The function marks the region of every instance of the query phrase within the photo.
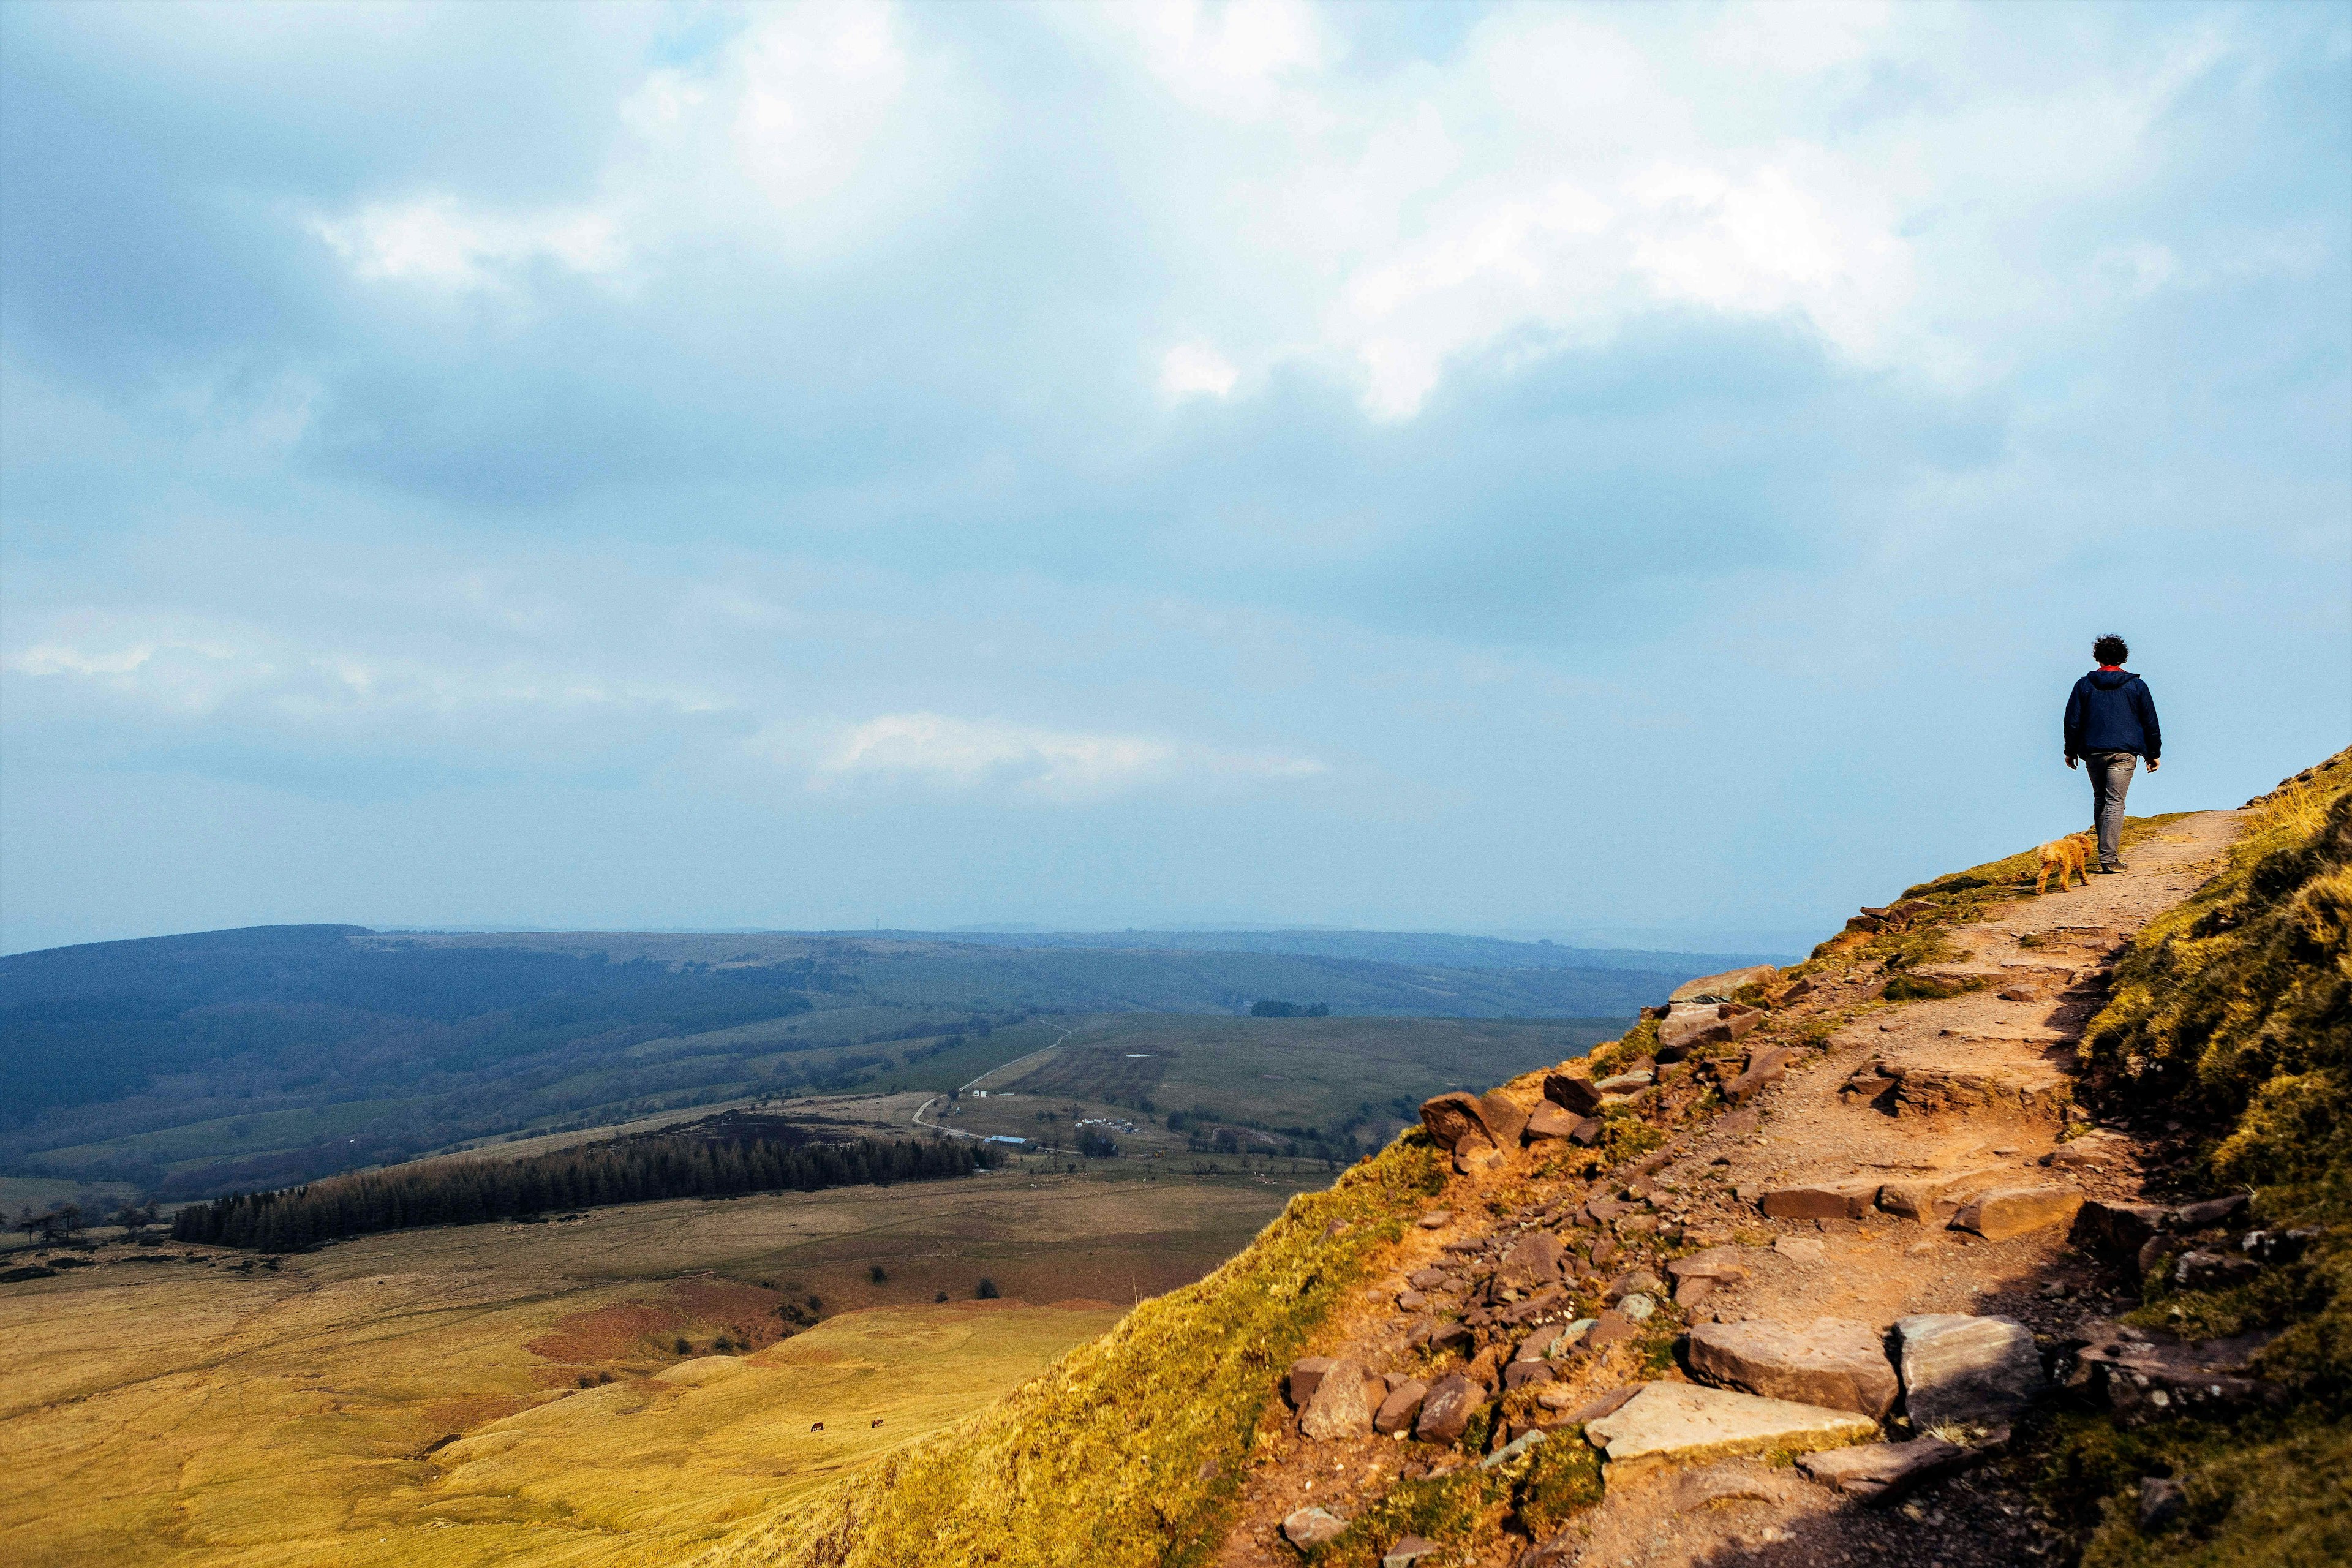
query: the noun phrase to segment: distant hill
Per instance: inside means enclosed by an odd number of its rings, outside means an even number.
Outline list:
[[[0,1173],[126,1180],[174,1198],[300,1180],[521,1130],[551,1131],[750,1095],[908,1083],[929,1059],[965,1077],[1052,1039],[1038,1015],[1139,1013],[1240,1015],[1262,1000],[1328,1007],[1336,1017],[1624,1019],[1687,974],[1728,964],[1736,955],[1600,954],[1494,939],[1362,932],[943,934],[427,933],[322,925],[255,928],[58,948],[0,959]]]
[[[1570,946],[1546,940],[1528,941],[1434,932],[1391,932],[1343,929],[1286,928],[1279,929],[1129,930],[1097,932],[986,929],[932,933],[908,931],[884,933],[901,937],[1020,948],[1247,952],[1350,959],[1356,961],[1470,969],[1556,969],[1641,971],[1686,975],[1759,963],[1793,963],[1802,952],[1699,952]]]

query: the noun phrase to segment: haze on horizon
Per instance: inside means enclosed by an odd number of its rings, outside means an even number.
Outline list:
[[[2125,633],[2164,713],[2166,769],[2133,786],[2138,812],[2233,804],[2342,745],[2352,728],[2352,6],[1357,5],[1179,3],[1110,6],[6,5],[0,27],[0,950],[272,921],[592,929],[1313,926],[1473,931],[1826,932],[1856,903],[2081,824],[2084,782],[2059,764],[2058,709],[2095,632]]]

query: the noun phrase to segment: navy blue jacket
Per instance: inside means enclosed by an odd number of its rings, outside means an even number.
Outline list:
[[[2139,677],[2128,671],[2099,669],[2082,677],[2073,689],[2064,713],[2064,755],[2074,759],[2095,752],[2129,752],[2154,763],[2160,758],[2160,733],[2157,712],[2148,689]]]

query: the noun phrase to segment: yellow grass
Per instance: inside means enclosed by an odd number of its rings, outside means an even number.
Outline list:
[[[1132,1296],[1178,1286],[1244,1244],[1289,1194],[1260,1185],[997,1176],[960,1183],[605,1210],[573,1225],[489,1226],[373,1237],[242,1275],[226,1252],[213,1264],[122,1261],[143,1249],[105,1247],[100,1267],[0,1289],[0,1562],[40,1565],[405,1563],[614,1563],[677,1555],[985,1405],[1116,1321]],[[774,1305],[814,1293],[838,1317],[780,1343]],[[708,1353],[721,1332],[761,1346],[748,1356]],[[986,1272],[1008,1299],[981,1304],[971,1289]]]

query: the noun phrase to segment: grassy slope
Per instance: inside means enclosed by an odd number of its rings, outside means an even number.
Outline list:
[[[2098,1509],[2102,1519],[2087,1547],[2085,1563],[2311,1564],[2352,1561],[2352,752],[2345,752],[2265,799],[2223,875],[2146,929],[2119,969],[2115,994],[2085,1040],[2083,1062],[2093,1086],[2121,1102],[2208,1131],[2197,1145],[2185,1184],[2200,1191],[2253,1190],[2257,1224],[2317,1233],[2304,1259],[2228,1292],[2152,1293],[2141,1321],[2198,1337],[2279,1330],[2261,1369],[2294,1395],[2289,1409],[2222,1426],[2179,1422],[2126,1431],[2099,1417],[2075,1425],[2055,1458],[2048,1490],[2069,1511]],[[2149,1536],[2138,1531],[2132,1503],[2139,1476],[2178,1475],[2189,1493],[2183,1520]]]
[[[698,1560],[699,1568],[863,1568],[919,1561],[1053,1565],[1186,1563],[1199,1561],[1223,1524],[1237,1462],[1247,1456],[1274,1393],[1274,1370],[1307,1342],[1348,1286],[1364,1277],[1439,1178],[1433,1153],[1411,1133],[1348,1173],[1328,1194],[1301,1194],[1254,1246],[1199,1284],[1150,1302],[964,1427],[893,1457],[879,1472],[860,1475],[806,1511],[761,1522]],[[1803,973],[1876,958],[1899,967],[1937,957],[1942,927],[1971,918],[1979,906],[2013,899],[2034,869],[2030,850],[1908,890],[1936,897],[1945,909],[1913,932],[1825,942]],[[2323,1028],[2341,1029],[2345,977],[2343,856],[2281,921],[2301,921],[2282,959],[2315,981],[2307,996]],[[2094,1044],[2105,1051],[2141,1008],[2151,1017],[2197,979],[2179,961],[2154,956],[2192,915],[2227,894],[2211,889],[2143,936]],[[2306,1474],[2294,1505],[2307,1511],[2331,1495],[2340,1500],[2352,1454],[2308,1424],[2279,1435],[2263,1465],[2333,1464]],[[2284,883],[2269,858],[2310,812],[2262,821],[2222,886],[2246,884],[2274,903]],[[2287,1528],[2248,1505],[2242,1532],[2257,1548],[2214,1563],[2301,1562],[2305,1558],[2260,1554],[2261,1531]],[[2352,1353],[2352,1335],[2325,1324],[2314,1330],[2337,1365]],[[1592,1055],[1600,1065],[1641,1047],[1650,1026]],[[2160,831],[2168,817],[2130,822],[2126,845]],[[1320,1239],[1325,1226],[1344,1216],[1356,1227],[1335,1242]],[[2352,761],[2330,763],[2331,789],[2352,781]],[[2352,803],[2337,797],[2332,820],[2341,835]],[[2337,1048],[2334,1095],[2342,1096],[2345,1052]],[[2341,1118],[2314,1125],[2343,1142]],[[2341,1199],[2344,1183],[2334,1175],[2320,1184]],[[2315,1540],[2326,1524],[2295,1524]],[[2298,1029],[2315,1019],[2280,1017]]]

